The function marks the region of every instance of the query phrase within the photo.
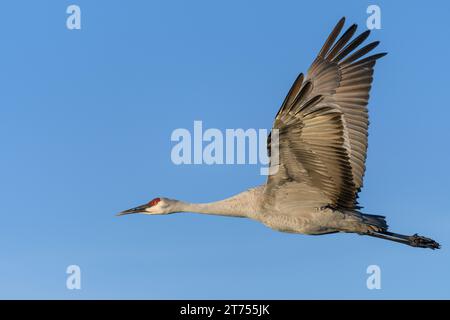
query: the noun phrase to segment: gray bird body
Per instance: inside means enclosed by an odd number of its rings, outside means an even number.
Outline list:
[[[275,202],[275,205],[269,205],[268,199],[265,194],[266,184],[250,189],[229,198],[215,202],[200,204],[185,203],[177,200],[165,199],[168,203],[173,203],[176,212],[194,212],[207,214],[250,218],[260,222],[272,229],[283,232],[316,235],[339,232],[350,232],[365,233],[372,230],[381,230],[387,227],[383,217],[363,214],[355,210],[335,210],[331,208],[321,206],[320,198],[316,203],[312,202],[311,194],[306,187],[303,193],[296,193],[296,202],[285,202],[286,205],[276,205],[281,202]]]
[[[417,247],[439,248],[439,244],[431,239],[416,235],[408,236],[389,232],[385,217],[361,213],[357,200],[358,193],[362,187],[368,143],[368,112],[367,107],[376,61],[386,53],[367,55],[379,44],[377,41],[361,46],[371,31],[366,31],[351,40],[356,31],[356,25],[352,25],[338,40],[345,21],[343,17],[334,28],[305,76],[301,73],[295,81],[275,117],[272,133],[278,134],[278,139],[268,139],[268,152],[271,160],[270,171],[266,184],[248,190],[230,198],[212,203],[196,204],[163,198],[157,198],[156,204],[126,210],[122,214],[143,211],[148,214],[164,214],[178,212],[192,212],[250,218],[261,222],[272,229],[284,232],[315,235],[339,232],[351,232],[395,241]]]

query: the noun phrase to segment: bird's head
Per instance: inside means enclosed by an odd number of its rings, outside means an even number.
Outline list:
[[[153,199],[147,203],[127,210],[120,212],[118,216],[129,214],[133,214],[138,213],[152,215],[160,215],[169,214],[175,212],[175,205],[176,201],[170,199],[164,198],[158,198]]]

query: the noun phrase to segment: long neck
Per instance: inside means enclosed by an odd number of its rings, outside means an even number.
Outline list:
[[[190,212],[206,214],[239,217],[246,217],[251,218],[258,214],[259,196],[263,188],[259,187],[248,190],[229,198],[219,201],[207,203],[190,203],[178,201],[177,208],[179,212]]]

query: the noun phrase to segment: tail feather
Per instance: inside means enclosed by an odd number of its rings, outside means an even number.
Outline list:
[[[386,221],[385,216],[369,214],[361,214],[363,219],[363,222],[368,225],[371,226],[374,231],[383,232],[383,231],[387,231],[388,227],[388,225]]]

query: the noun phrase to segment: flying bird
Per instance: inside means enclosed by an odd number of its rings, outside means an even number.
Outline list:
[[[160,197],[156,198],[145,204],[119,213],[118,215],[141,213],[151,215],[162,215],[180,212],[191,212],[254,219],[273,229],[284,232],[313,235],[320,235],[340,232],[355,233],[402,243],[415,247],[437,249],[441,246],[432,239],[415,234],[411,236],[390,232],[384,216],[362,213],[357,200],[359,191],[362,187],[368,142],[368,111],[367,107],[376,61],[387,53],[368,54],[378,45],[379,40],[362,46],[371,31],[365,31],[352,39],[357,29],[356,23],[352,25],[337,39],[346,21],[343,17],[334,28],[306,74],[300,74],[293,83],[274,120],[272,132],[277,132],[279,139],[268,138],[268,151],[270,158],[270,171],[266,183],[220,201],[198,204]],[[277,150],[277,162],[274,154],[270,150]]]

